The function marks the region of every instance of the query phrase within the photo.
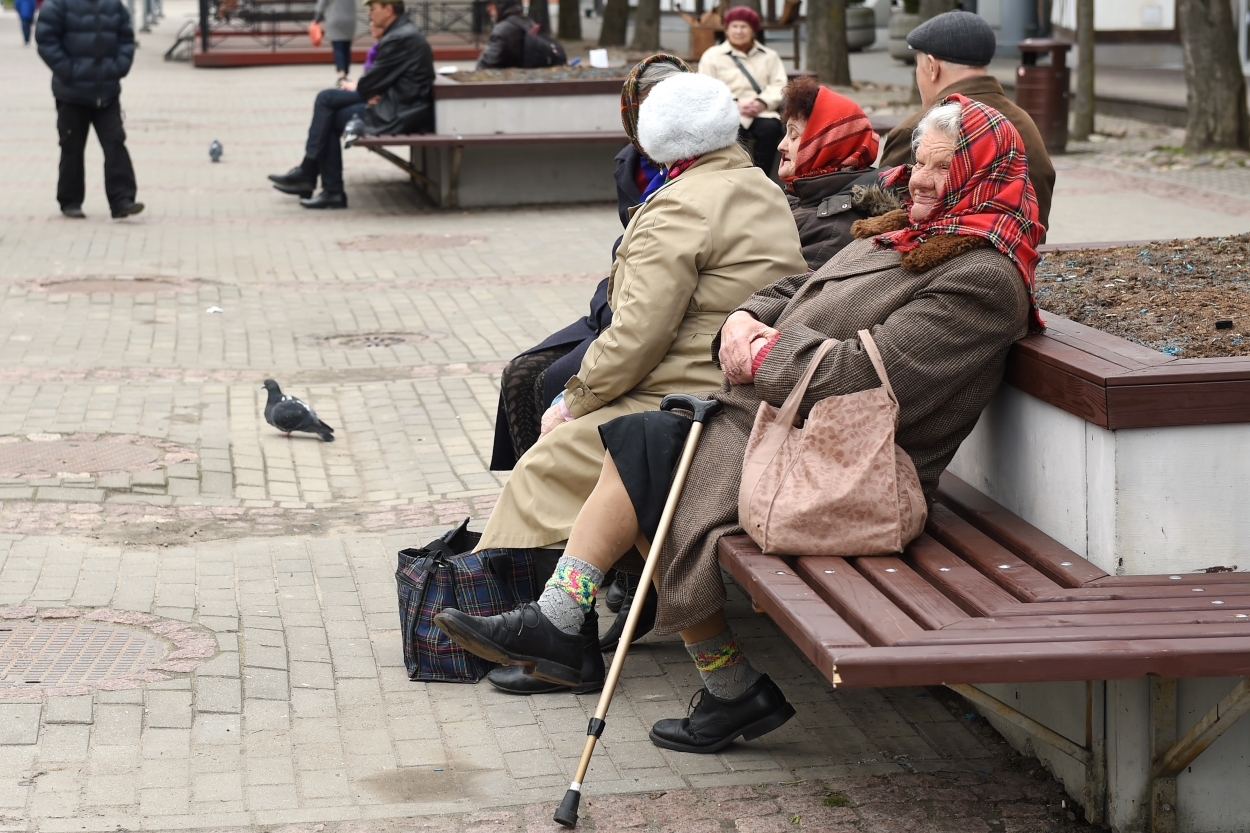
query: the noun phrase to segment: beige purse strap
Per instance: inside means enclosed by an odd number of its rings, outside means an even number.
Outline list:
[[[885,366],[879,350],[869,330],[859,330],[858,335],[888,396],[897,407],[898,400],[891,386]]]
[[[801,403],[821,360],[840,342],[835,339],[827,339],[818,348],[811,360],[804,374],[799,380],[788,396],[779,412],[775,425],[780,427],[777,432],[783,437],[788,432],[788,428],[795,425]]]

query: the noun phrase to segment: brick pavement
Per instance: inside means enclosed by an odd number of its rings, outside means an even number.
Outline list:
[[[328,67],[201,71],[159,60],[186,4],[166,2],[170,19],[143,41],[124,99],[145,214],[124,223],[106,220],[98,148],[89,144],[87,222],[62,220],[53,201],[57,152],[46,70],[18,41],[13,15],[0,16],[0,52],[10,70],[9,118],[0,125],[0,318],[0,459],[43,442],[146,449],[148,463],[94,471],[5,471],[0,463],[0,613],[31,624],[98,610],[145,614],[133,622],[216,643],[210,657],[170,658],[152,678],[65,694],[0,689],[0,830],[38,831],[220,829],[365,833],[433,827],[458,831],[543,830],[577,759],[594,697],[509,698],[483,686],[413,684],[403,674],[395,612],[393,554],[463,517],[486,518],[502,480],[487,470],[499,367],[509,356],[580,314],[620,227],[613,206],[443,213],[426,210],[392,167],[362,152],[348,153],[349,212],[311,213],[269,188],[263,176],[297,162],[312,94],[329,80]],[[699,683],[677,639],[650,639],[633,654],[588,786],[587,830],[1047,830],[1068,827],[1059,789],[1035,763],[1012,755],[989,729],[934,692],[912,689],[835,692],[732,587],[729,614],[753,659],[781,682],[800,714],[780,731],[709,757],[660,752],[644,738],[651,721],[680,714]],[[284,438],[263,423],[260,381],[269,375],[311,402],[338,431],[336,443]],[[1071,171],[1067,206],[1082,211],[1082,188],[1109,190],[1093,157]],[[1119,179],[1112,207],[1130,202],[1139,179]],[[209,164],[206,146],[215,137],[225,145],[225,162]]]

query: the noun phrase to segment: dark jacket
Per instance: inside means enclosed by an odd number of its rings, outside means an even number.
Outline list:
[[[895,201],[885,195],[876,186],[877,170],[872,169],[865,171],[837,172],[794,180],[786,192],[799,234],[803,257],[812,271],[817,270],[852,241],[851,226],[856,220],[879,214],[898,206]],[[890,206],[882,211],[881,200],[890,201]]]
[[[365,101],[381,94],[381,101],[369,108],[366,115],[366,131],[372,135],[389,135],[434,132],[433,88],[435,76],[431,46],[416,25],[404,14],[391,24],[380,38],[372,67],[359,79],[356,91]]]
[[[523,15],[521,9],[519,5],[499,10],[500,17],[492,29],[488,43],[477,64],[477,68],[506,68],[523,66],[525,33],[533,26],[533,21]]]
[[[38,54],[53,72],[52,91],[57,101],[103,108],[118,98],[121,91],[120,79],[128,75],[133,62],[135,43],[129,11],[120,0],[47,0],[40,11],[36,32]]]
[[[998,110],[1015,126],[1023,141],[1031,181],[1035,190],[1041,225],[1047,229],[1055,178],[1055,171],[1039,131],[1030,116],[1007,97],[997,79],[987,75],[963,79],[944,88],[938,95],[938,100],[957,93]],[[879,166],[883,169],[913,163],[911,144],[912,133],[926,111],[920,111],[890,131],[886,138]]]

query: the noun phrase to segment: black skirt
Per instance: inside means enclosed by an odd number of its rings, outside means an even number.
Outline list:
[[[641,532],[648,541],[653,541],[672,483],[673,473],[680,459],[692,422],[689,417],[666,411],[651,411],[619,417],[600,426],[599,430],[604,446],[611,456],[635,510]]]

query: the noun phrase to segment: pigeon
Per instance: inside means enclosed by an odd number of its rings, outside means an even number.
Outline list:
[[[266,421],[289,437],[293,431],[315,433],[325,442],[334,442],[334,429],[319,419],[313,409],[306,403],[294,397],[283,394],[275,380],[268,379],[262,384],[269,394],[264,413]]]
[[[212,162],[216,163],[220,162],[224,149],[220,142],[218,140],[214,139],[210,145],[209,150],[209,155]]]

